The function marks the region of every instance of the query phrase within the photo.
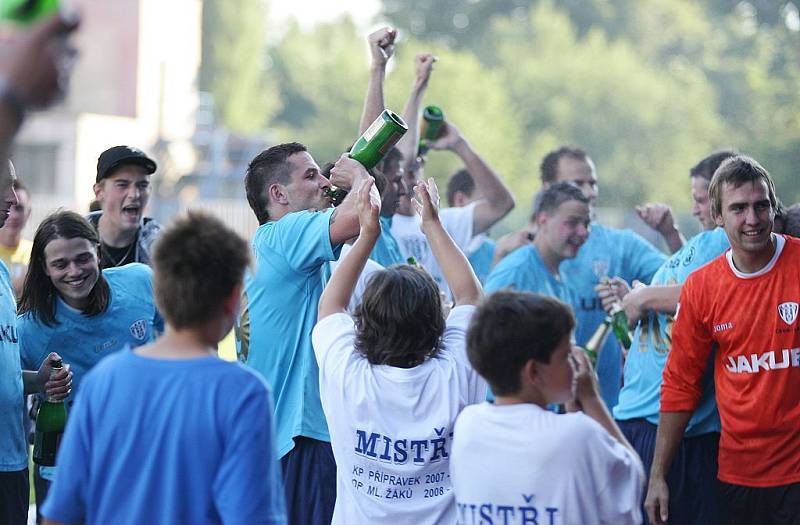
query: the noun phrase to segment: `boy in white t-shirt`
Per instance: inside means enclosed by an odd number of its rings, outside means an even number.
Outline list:
[[[555,298],[524,292],[500,291],[490,296],[476,311],[468,333],[468,356],[473,366],[488,382],[496,396],[495,404],[486,403],[466,408],[457,420],[450,467],[457,504],[459,525],[491,523],[552,525],[637,524],[642,522],[641,508],[644,474],[640,460],[611,417],[599,395],[597,383],[586,355],[569,342],[575,322],[570,308]],[[545,410],[548,403],[571,403],[583,411],[559,415]]]
[[[486,384],[469,365],[465,348],[466,329],[476,304],[483,292],[467,260],[442,227],[438,217],[438,196],[433,180],[418,185],[416,206],[422,218],[422,228],[455,296],[456,305],[445,322],[437,285],[425,270],[409,265],[394,265],[373,275],[352,317],[345,312],[355,284],[380,232],[378,194],[370,195],[371,182],[366,183],[358,197],[361,232],[357,241],[336,269],[320,300],[318,324],[314,328],[312,340],[320,371],[320,396],[328,423],[337,469],[337,494],[333,524],[375,523],[406,524],[455,524],[456,512],[449,471],[450,446],[455,418],[465,406],[485,400]]]

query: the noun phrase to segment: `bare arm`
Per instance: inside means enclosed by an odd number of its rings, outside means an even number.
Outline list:
[[[375,189],[373,181],[370,179],[362,184],[356,196],[356,201],[360,227],[360,232],[358,238],[351,249],[337,267],[322,294],[319,305],[319,320],[332,314],[346,312],[352,293],[373,248],[381,232],[379,220],[380,210],[380,197]]]
[[[668,513],[669,491],[666,481],[666,476],[670,468],[676,452],[692,414],[691,412],[661,412],[657,432],[654,456],[650,474],[650,479],[645,504],[646,511],[651,522],[655,525],[662,525],[668,522]]]
[[[439,196],[435,182],[431,177],[427,183],[421,182],[415,189],[417,200],[412,201],[422,219],[421,228],[426,237],[432,252],[443,272],[445,279],[453,294],[456,305],[474,305],[482,298],[482,288],[467,259],[443,227],[439,219],[438,210]]]
[[[480,195],[481,199],[476,205],[473,223],[473,235],[483,233],[509,213],[515,207],[515,201],[509,189],[502,180],[497,172],[477,153],[451,122],[445,122],[443,136],[429,145],[433,149],[448,149],[460,157],[474,180],[476,194]]]
[[[404,170],[408,171],[416,160],[420,136],[419,124],[421,103],[429,82],[430,76],[436,57],[430,54],[420,54],[415,57],[415,63],[416,75],[410,94],[403,111],[403,117],[409,129],[396,145],[403,155]]]
[[[671,208],[665,204],[659,203],[647,203],[635,208],[638,215],[649,226],[657,231],[665,240],[671,253],[675,253],[685,244],[686,240],[675,224]]]
[[[596,377],[588,357],[580,347],[573,347],[572,355],[577,365],[575,381],[575,399],[586,415],[593,419],[599,424],[614,438],[621,444],[630,450],[638,458],[638,454],[628,441],[612,417],[600,395]]]
[[[330,239],[332,245],[342,244],[358,235],[359,231],[359,224],[357,204],[357,198],[358,192],[364,182],[372,179],[364,168],[359,162],[352,159],[345,153],[340,158],[332,169],[330,182],[340,188],[348,190],[348,194],[342,202],[334,211],[330,220]]]
[[[385,108],[384,99],[384,82],[387,64],[394,52],[394,42],[397,32],[389,27],[384,27],[368,35],[368,41],[371,57],[371,64],[366,97],[359,127],[359,134],[363,133]]]

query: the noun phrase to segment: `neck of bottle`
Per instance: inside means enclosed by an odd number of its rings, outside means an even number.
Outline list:
[[[598,327],[585,345],[587,350],[594,352],[598,352],[607,337],[609,332],[611,329],[611,323],[609,318],[606,318]]]
[[[51,367],[50,376],[50,380],[53,380],[56,374],[61,371],[62,367],[61,361],[57,361],[52,363]],[[63,403],[63,400],[57,400],[51,396],[47,395],[45,400],[50,403]]]

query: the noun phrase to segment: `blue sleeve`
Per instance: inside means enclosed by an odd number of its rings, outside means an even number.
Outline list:
[[[274,411],[270,392],[260,379],[253,376],[247,394],[230,397],[242,400],[230,410],[229,429],[224,447],[223,457],[213,484],[213,492],[216,506],[224,523],[286,524],[285,498],[272,421]]]
[[[665,255],[642,237],[634,232],[629,230],[625,230],[623,239],[624,245],[624,269],[625,275],[621,276],[629,282],[634,280],[638,280],[645,284],[649,284],[653,276],[660,267],[667,259]]]
[[[255,241],[256,249],[259,255],[276,252],[285,258],[291,268],[299,272],[304,273],[318,269],[323,263],[337,259],[342,245],[332,246],[330,236],[330,222],[334,209],[316,212],[304,211],[289,214],[278,220],[261,227],[263,234],[257,233]]]
[[[72,524],[85,523],[87,511],[87,494],[90,478],[90,419],[89,406],[84,400],[91,398],[92,384],[91,377],[82,384],[68,419],[68,423],[58,453],[58,468],[56,477],[48,492],[47,497],[41,511],[42,515],[51,520]]]
[[[46,355],[46,344],[43,337],[43,327],[33,320],[31,314],[25,314],[17,317],[17,326],[19,343],[19,349],[21,362],[23,370],[38,370]]]

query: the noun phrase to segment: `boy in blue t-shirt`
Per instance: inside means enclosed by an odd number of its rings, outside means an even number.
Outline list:
[[[263,380],[237,363],[224,362],[216,356],[216,345],[230,330],[238,313],[243,276],[250,259],[247,243],[213,216],[191,212],[168,228],[156,243],[152,259],[156,301],[167,323],[165,334],[154,343],[107,357],[86,375],[72,411],[59,453],[59,471],[42,510],[47,523],[240,523],[281,524],[286,522],[282,487],[273,434],[271,393]]]

